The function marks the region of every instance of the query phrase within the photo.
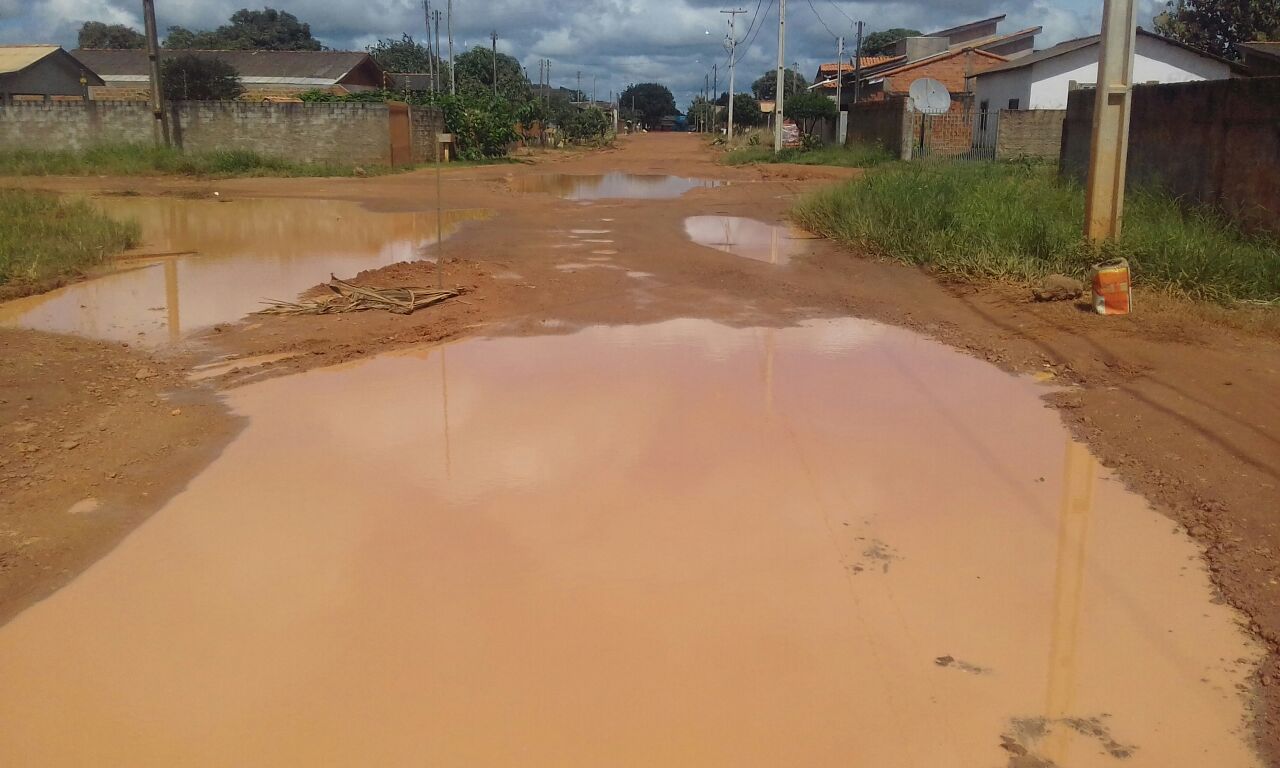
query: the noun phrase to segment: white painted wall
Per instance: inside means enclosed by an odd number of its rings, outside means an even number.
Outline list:
[[[1231,74],[1230,67],[1224,62],[1198,55],[1185,49],[1145,35],[1138,35],[1134,63],[1134,82],[1138,84],[1149,83],[1170,83],[1229,78]],[[1094,45],[1031,65],[1031,85],[1029,103],[1022,108],[1034,109],[1066,109],[1071,81],[1091,85],[1096,82],[1099,45]],[[985,77],[978,77],[979,87]]]
[[[1031,99],[1033,67],[1027,67],[979,76],[976,81],[975,96],[975,121],[974,126],[975,136],[986,146],[994,143],[997,128],[996,122],[999,111],[1008,108],[1010,99],[1019,99],[1019,109],[1027,109]],[[989,111],[984,132],[981,113],[984,100]]]

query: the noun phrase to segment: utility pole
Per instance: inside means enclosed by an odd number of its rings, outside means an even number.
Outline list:
[[[857,40],[854,69],[855,77],[853,103],[855,105],[860,101],[861,89],[863,35],[864,23],[860,20],[857,24]]]
[[[836,81],[836,103],[837,107],[836,134],[837,145],[841,143],[840,128],[840,124],[843,113],[842,96],[844,45],[844,36],[838,37],[838,47]]]
[[[154,139],[156,146],[168,146],[170,142],[166,116],[164,110],[162,86],[159,62],[157,26],[155,17],[154,0],[143,0],[144,19],[148,54],[151,91],[151,100],[153,116]]]
[[[1123,211],[1134,59],[1136,16],[1136,0],[1105,0],[1104,6],[1089,168],[1086,187],[1085,234],[1092,241],[1097,242],[1117,238],[1120,233]]]
[[[741,8],[734,10],[723,10],[719,12],[729,15],[729,33],[726,39],[726,46],[730,53],[729,66],[728,115],[727,130],[727,141],[731,141],[734,134],[734,79],[736,60],[736,47],[738,42],[735,36],[735,27],[736,15],[747,12]]]
[[[498,92],[497,69],[497,57],[496,46],[497,34],[495,29],[491,33],[492,55],[493,77],[493,93],[496,98]]]
[[[450,95],[456,94],[456,80],[454,72],[454,43],[452,31],[452,10],[453,0],[448,0],[447,5],[447,31],[449,66],[449,73]]]
[[[550,106],[552,86],[550,80],[552,63],[550,59],[546,59],[547,89],[546,98],[548,107]]]
[[[785,16],[786,0],[778,0],[779,4],[778,49],[778,55],[775,88],[776,88],[774,117],[774,148],[775,154],[780,153],[783,147],[783,124],[785,53]]]
[[[576,74],[577,81],[575,99],[576,102],[580,102],[584,100],[582,99],[581,80],[581,72],[579,69]]]
[[[435,68],[435,80],[433,86],[437,92],[443,92],[443,85],[441,69],[440,50],[440,33],[441,11],[437,10],[434,13],[435,51],[436,49]]]
[[[425,35],[425,41],[428,57],[428,66],[427,70],[428,78],[433,94],[436,90],[436,81],[435,72],[436,56],[433,52],[432,44],[431,21],[431,13],[429,0],[423,0]]]
[[[595,106],[596,99],[597,93],[596,89],[597,87],[597,76],[593,74],[592,79],[593,88],[592,97],[592,105]]]
[[[700,120],[702,127],[702,131],[706,132],[707,129],[709,102],[708,95],[710,91],[710,74],[704,73],[703,107],[701,111]]]
[[[715,103],[718,99],[718,62],[713,63],[712,82],[712,89],[710,95],[709,112],[711,123],[711,129],[715,130],[718,120],[718,112]]]

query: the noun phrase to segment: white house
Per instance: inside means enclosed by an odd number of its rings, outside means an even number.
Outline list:
[[[973,78],[977,114],[1002,110],[1066,110],[1069,91],[1074,87],[1093,87],[1096,82],[1101,37],[1097,35],[1068,41],[988,69]],[[1138,28],[1134,61],[1134,82],[1138,84],[1170,83],[1231,78],[1245,73],[1241,65]],[[978,132],[995,130],[995,120],[981,120]]]

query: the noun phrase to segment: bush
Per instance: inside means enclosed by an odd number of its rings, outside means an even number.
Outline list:
[[[869,173],[864,178],[815,192],[803,199],[792,212],[794,220],[811,231],[891,257],[958,277],[1030,281],[1055,272],[1083,277],[1093,263],[1115,255],[1129,259],[1136,283],[1191,298],[1224,302],[1235,300],[1274,300],[1280,297],[1280,241],[1273,236],[1247,233],[1215,212],[1200,207],[1186,208],[1160,191],[1150,190],[1129,193],[1121,238],[1098,251],[1083,237],[1084,195],[1079,185],[1058,180],[1055,167],[1038,163],[955,163],[893,164]]]
[[[163,59],[161,66],[161,75],[164,98],[171,101],[235,100],[244,92],[238,72],[232,65],[217,59],[205,58],[191,54],[183,54]]]
[[[50,287],[68,276],[81,274],[137,243],[140,231],[136,222],[123,223],[112,220],[83,200],[65,202],[50,194],[20,190],[0,190],[0,296],[33,292]]]

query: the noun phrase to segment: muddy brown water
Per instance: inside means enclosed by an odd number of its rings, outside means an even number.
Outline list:
[[[636,174],[621,172],[611,172],[604,174],[544,174],[515,177],[510,181],[514,190],[525,193],[549,193],[568,200],[585,201],[601,199],[658,199],[679,197],[692,189],[716,187],[726,183],[719,180],[655,174]]]
[[[293,300],[302,291],[326,280],[331,273],[343,276],[424,256],[424,250],[437,241],[436,213],[372,213],[355,204],[338,201],[271,199],[241,199],[229,202],[167,198],[127,198],[98,198],[94,202],[116,218],[137,220],[142,227],[143,252],[164,255],[120,261],[118,271],[45,294],[0,305],[0,324],[155,346],[176,343],[194,332],[237,319],[262,307],[265,299]],[[488,217],[484,210],[444,211],[440,228],[446,238],[467,222]]]
[[[798,241],[812,238],[808,234],[784,224],[773,224],[749,218],[717,215],[687,217],[684,223],[686,235],[695,243],[734,255],[777,265],[786,265],[797,248]]]
[[[245,386],[226,395],[249,426],[187,489],[73,583],[0,628],[0,765],[866,766],[1004,766],[1021,751],[1058,766],[1252,766],[1241,686],[1260,652],[1216,601],[1194,544],[1072,442],[1037,385],[903,330],[847,318],[782,329],[735,329],[692,319],[537,337],[480,339],[407,351]]]

